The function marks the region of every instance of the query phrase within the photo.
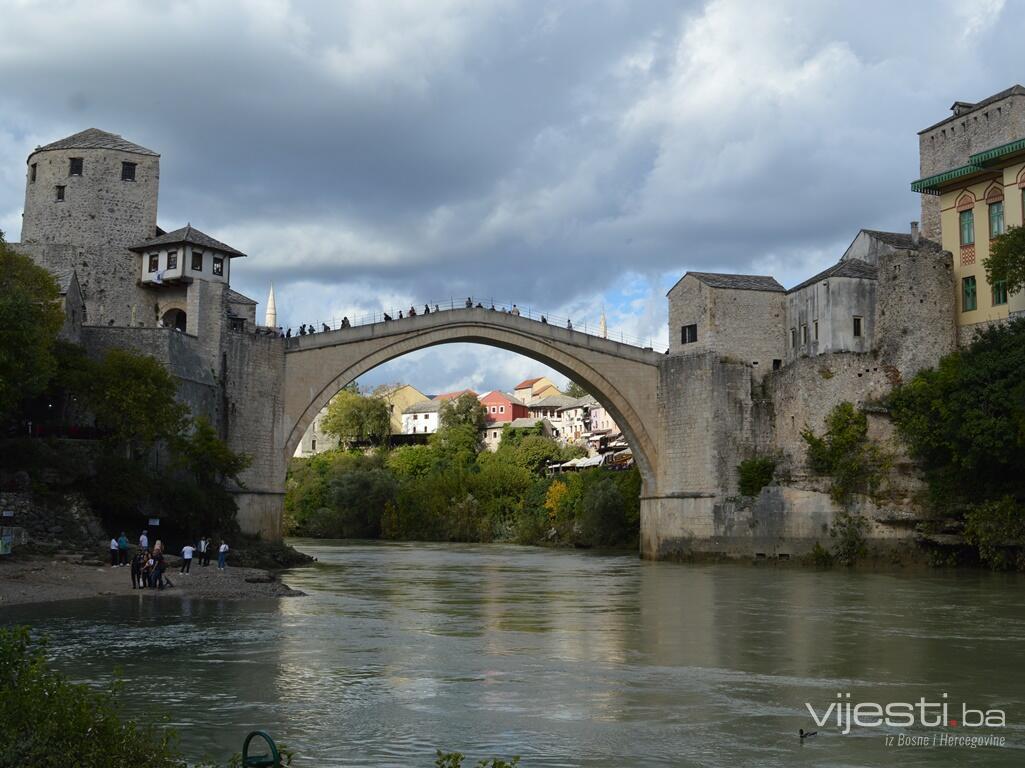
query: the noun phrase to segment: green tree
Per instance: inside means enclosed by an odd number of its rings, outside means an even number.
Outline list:
[[[474,394],[467,392],[456,398],[446,401],[442,406],[439,413],[439,429],[463,425],[471,427],[478,432],[482,431],[487,425],[487,413],[484,406]]]
[[[191,482],[184,484],[171,477],[172,490],[178,497],[175,512],[176,521],[190,534],[215,532],[226,535],[237,530],[236,516],[237,504],[225,485],[229,481],[244,488],[239,476],[251,463],[250,455],[233,452],[217,435],[216,431],[206,418],[201,417],[195,420],[191,432],[176,437],[171,443],[175,466],[185,473]]]
[[[574,381],[570,381],[564,394],[569,397],[576,398],[581,398],[587,396],[588,392],[580,385]]]
[[[990,254],[983,262],[988,282],[992,285],[999,281],[1004,281],[1007,293],[1018,293],[1025,287],[1025,228],[1012,226],[990,243]]]
[[[160,362],[151,357],[120,349],[111,349],[90,371],[91,379],[86,396],[88,409],[94,414],[98,426],[107,433],[108,441],[119,446],[128,446],[130,453],[147,451],[156,441],[178,436],[185,428],[188,408],[176,400],[177,383]]]
[[[35,265],[29,258],[14,252],[4,241],[0,231],[0,417],[11,416],[22,402],[43,392],[56,370],[54,346],[64,320],[64,314],[60,306],[58,286],[48,271]]]
[[[848,503],[854,493],[873,494],[878,492],[892,459],[885,450],[868,438],[867,416],[848,402],[841,402],[825,418],[826,432],[820,437],[807,427],[800,433],[808,447],[808,462],[814,472],[832,477],[830,496],[838,503]]]
[[[888,402],[898,433],[907,445],[910,453],[924,468],[934,506],[952,511],[1006,496],[1025,498],[1025,414],[1025,320],[1016,320],[1006,325],[992,328],[979,335],[971,346],[943,358],[936,368],[922,371],[892,393]]]
[[[357,443],[383,444],[390,433],[390,418],[387,405],[381,398],[363,396],[355,388],[346,388],[339,392],[329,403],[327,414],[322,423],[323,431],[339,438],[342,443],[350,446]]]
[[[429,445],[413,445],[411,446],[402,446],[391,451],[387,458],[388,467],[399,477],[410,478],[422,477],[428,474],[434,469],[436,460],[434,452]]]

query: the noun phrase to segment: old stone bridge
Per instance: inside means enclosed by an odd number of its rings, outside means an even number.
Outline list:
[[[659,353],[500,311],[472,308],[445,311],[292,338],[286,342],[284,408],[285,455],[290,458],[315,416],[341,388],[376,367],[395,358],[426,347],[455,342],[480,343],[519,353],[549,366],[582,385],[612,414],[631,446],[646,488],[651,489],[657,474],[658,448],[657,384]]]
[[[630,444],[642,479],[641,512],[641,555],[656,558],[680,548],[682,537],[712,537],[717,500],[723,499],[723,487],[735,477],[736,456],[722,447],[734,442],[739,403],[750,393],[750,373],[744,365],[725,363],[711,354],[667,355],[585,333],[494,310],[469,307],[292,338],[285,342],[283,389],[279,427],[283,467],[287,465],[308,426],[336,392],[373,368],[410,352],[446,343],[475,342],[516,352],[549,366],[579,383],[610,412]]]

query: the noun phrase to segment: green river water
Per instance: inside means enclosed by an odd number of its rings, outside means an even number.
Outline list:
[[[636,557],[496,545],[297,541],[293,544],[320,559],[314,567],[291,571],[282,578],[308,596],[259,602],[161,599],[130,595],[4,609],[0,623],[27,623],[49,634],[55,664],[78,680],[107,684],[120,667],[129,711],[142,720],[165,721],[179,730],[188,756],[226,759],[252,727],[263,728],[298,751],[300,766],[431,766],[436,746],[475,757],[521,755],[524,768],[571,766],[1025,766],[1025,577],[973,571],[873,573],[736,565],[684,565],[644,562]],[[805,703],[822,713],[842,693],[855,702],[948,701],[948,717],[961,720],[961,707],[1004,710],[1004,727],[855,727],[846,736],[834,720],[816,727]],[[902,736],[1003,736],[1003,747],[900,746]],[[803,727],[819,734],[802,744],[796,733]]]

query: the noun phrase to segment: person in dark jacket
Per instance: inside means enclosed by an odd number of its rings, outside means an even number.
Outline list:
[[[136,552],[132,559],[130,564],[132,589],[140,589],[144,588],[142,571],[143,565],[149,554],[141,550]]]

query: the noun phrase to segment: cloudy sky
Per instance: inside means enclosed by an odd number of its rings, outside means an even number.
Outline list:
[[[138,2],[107,0],[0,0],[0,227],[17,240],[25,179],[25,157],[32,148],[91,126],[112,131],[161,153],[160,225],[169,230],[190,223],[250,254],[233,268],[233,286],[262,302],[274,283],[281,323],[297,325],[473,295],[595,324],[604,305],[611,328],[665,345],[665,292],[687,269],[773,274],[787,287],[836,260],[860,226],[905,231],[919,209],[908,183],[917,177],[917,131],[945,117],[953,100],[975,101],[1025,79],[1020,53],[1025,7],[997,0],[906,2],[795,0],[690,2],[417,0]],[[452,345],[401,358],[367,375],[365,383],[405,380],[426,391],[505,388],[544,368],[524,358],[473,345]]]

